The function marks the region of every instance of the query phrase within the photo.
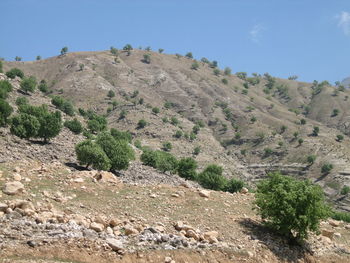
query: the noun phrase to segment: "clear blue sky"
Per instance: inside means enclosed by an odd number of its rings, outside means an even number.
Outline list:
[[[241,71],[263,73],[267,72],[278,77],[287,77],[295,74],[303,81],[323,80],[336,81],[350,75],[350,0],[192,0],[64,0],[0,0],[1,20],[0,56],[12,61],[16,55],[26,60],[34,60],[38,54],[44,58],[57,55],[63,46],[68,46],[69,51],[107,50],[111,45],[121,49],[127,42],[136,47],[150,46],[154,49],[164,48],[166,53],[184,53],[191,51],[196,58],[206,57],[211,60],[217,60],[220,67],[230,66],[234,72]]]

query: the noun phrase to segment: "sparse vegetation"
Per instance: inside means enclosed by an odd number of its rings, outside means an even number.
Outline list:
[[[68,46],[67,48],[66,46],[62,48],[60,53],[61,53],[62,56],[66,54],[68,51]]]
[[[137,127],[138,129],[142,129],[142,128],[146,127],[147,123],[144,119],[140,119],[138,122]]]
[[[33,76],[29,76],[31,77],[24,77],[22,81],[21,82],[20,87],[25,93],[29,94],[29,92],[34,92],[37,85],[37,82],[35,77]]]
[[[322,165],[321,170],[322,174],[329,174],[332,169],[333,169],[333,165],[329,163],[326,163]]]
[[[24,75],[23,71],[17,68],[12,68],[12,69],[6,72],[6,76],[11,79],[14,79],[17,75],[19,78],[23,78],[24,76]]]
[[[74,133],[76,134],[80,134],[83,130],[83,127],[80,121],[76,118],[73,118],[75,119],[68,121],[70,120],[68,120],[64,122],[64,126],[66,127]]]

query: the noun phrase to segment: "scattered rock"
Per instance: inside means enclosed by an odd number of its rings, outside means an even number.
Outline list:
[[[15,182],[10,182],[6,183],[4,187],[3,188],[3,192],[6,194],[11,195],[15,195],[20,193],[24,191],[24,185],[21,183],[17,181],[13,181]]]
[[[340,221],[335,220],[331,219],[329,219],[328,222],[331,226],[338,227],[340,225]]]
[[[126,236],[131,235],[138,234],[139,232],[138,230],[129,225],[127,225],[124,227],[125,231],[125,235],[128,235]]]
[[[240,193],[245,194],[246,194],[250,191],[245,187],[243,187],[240,192]]]
[[[332,240],[333,239],[334,231],[325,229],[322,230],[322,235],[331,239]]]
[[[104,225],[99,223],[94,222],[90,224],[90,229],[95,230],[97,232],[102,232],[104,229]]]
[[[201,190],[200,189],[199,194],[201,197],[209,198],[210,196],[210,191],[206,190]]]
[[[112,250],[117,252],[125,248],[124,247],[124,246],[122,242],[121,241],[114,238],[107,238],[106,240],[107,244],[111,247]]]

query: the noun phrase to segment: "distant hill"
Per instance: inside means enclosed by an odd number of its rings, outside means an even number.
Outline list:
[[[268,171],[280,170],[284,173],[310,179],[320,184],[331,199],[339,200],[339,207],[350,211],[350,201],[340,195],[342,187],[350,184],[350,142],[348,135],[340,142],[336,140],[338,134],[350,135],[350,90],[342,91],[326,82],[318,83],[307,83],[273,77],[267,74],[248,76],[244,73],[230,74],[229,70],[224,71],[205,59],[199,61],[180,55],[160,54],[155,52],[136,49],[129,51],[119,51],[117,56],[109,51],[69,53],[65,55],[32,62],[4,62],[4,71],[15,67],[20,68],[27,75],[34,75],[39,81],[45,79],[49,84],[50,94],[59,95],[73,101],[75,108],[91,109],[101,114],[106,114],[110,126],[123,130],[128,130],[132,133],[134,141],[138,140],[144,145],[156,149],[161,149],[164,142],[171,142],[173,147],[171,151],[177,157],[194,156],[202,168],[209,163],[223,165],[226,177],[238,177],[252,184],[266,175]],[[65,143],[65,163],[74,161],[74,143],[80,138],[63,136],[57,141],[57,145]],[[29,99],[35,103],[41,101],[50,102],[47,94],[36,91]],[[327,175],[321,173],[321,167],[328,163],[333,164],[333,170]],[[61,159],[53,143],[50,148],[55,148],[55,153],[41,155],[47,159],[51,156]],[[193,138],[189,138],[197,123],[203,126]],[[142,119],[146,120],[147,126],[142,129],[137,129],[137,123]],[[15,108],[15,100],[21,93],[14,93],[10,99]],[[320,130],[318,136],[311,136],[316,125]],[[4,158],[19,152],[9,150],[4,154]],[[114,91],[115,97],[111,99],[106,96],[110,90]],[[309,163],[308,158],[311,154],[316,156],[314,163]],[[200,153],[195,156],[193,154],[195,147],[200,147]],[[121,111],[126,111],[126,118],[119,118]],[[117,106],[112,106],[112,100],[117,100]],[[12,147],[20,147],[15,142]],[[159,107],[159,112],[152,110]]]

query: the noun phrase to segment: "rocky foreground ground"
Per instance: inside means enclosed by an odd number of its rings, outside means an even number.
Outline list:
[[[159,175],[147,181],[148,175],[157,173],[141,166],[138,162],[134,163],[129,171],[117,177],[110,172],[87,171],[79,171],[57,162],[49,164],[24,161],[20,163],[6,163],[0,165],[0,181],[2,188],[0,199],[0,262],[236,262],[350,262],[350,224],[332,220],[322,222],[320,235],[312,235],[303,247],[290,246],[283,239],[264,228],[253,210],[254,195],[245,191],[234,194],[204,190],[173,175]]]

